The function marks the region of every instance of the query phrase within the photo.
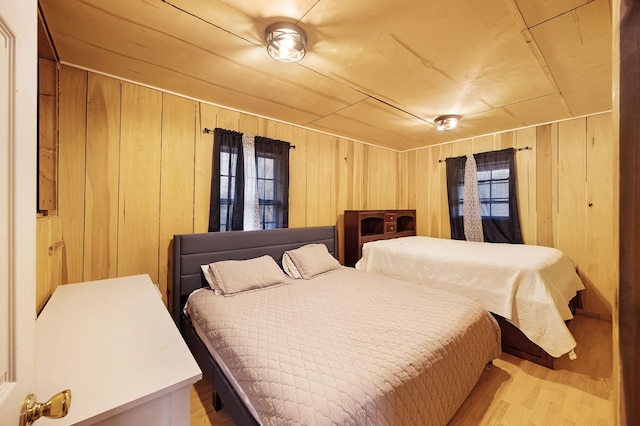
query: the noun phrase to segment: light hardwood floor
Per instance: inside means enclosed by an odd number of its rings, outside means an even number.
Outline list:
[[[579,358],[572,362],[566,357],[557,360],[554,371],[510,355],[504,354],[491,365],[487,366],[478,383],[449,424],[451,426],[482,425],[502,425],[507,426],[528,425],[613,425],[612,376],[612,346],[611,323],[584,316],[577,315],[569,326],[578,344],[576,351]],[[194,385],[191,394],[191,425],[234,425],[224,408],[216,414],[212,406],[212,386],[204,379]]]

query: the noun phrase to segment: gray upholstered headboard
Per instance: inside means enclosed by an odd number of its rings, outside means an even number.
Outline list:
[[[267,254],[272,256],[280,265],[283,252],[311,243],[324,243],[332,255],[336,258],[336,231],[335,226],[324,226],[322,227],[296,228],[250,231],[213,232],[209,233],[175,235],[173,247],[173,316],[176,323],[180,328],[180,313],[189,294],[193,291],[203,286],[200,265],[206,264],[222,260],[243,260],[253,258]]]

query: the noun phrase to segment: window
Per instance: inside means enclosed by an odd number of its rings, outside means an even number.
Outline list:
[[[276,194],[275,175],[276,159],[258,155],[256,156],[257,170],[257,182],[260,228],[263,229],[275,229],[277,221],[275,205],[277,199]],[[231,190],[236,187],[236,174],[237,154],[232,154],[228,152],[221,152],[220,171],[220,230],[227,229],[227,219],[229,216],[229,210],[235,203],[235,191]]]
[[[288,227],[288,219],[289,143],[262,137],[249,135],[222,129],[215,129],[213,168],[209,231],[221,231],[251,229],[271,229]]]
[[[477,182],[484,241],[489,242],[499,242],[522,243],[517,204],[515,180],[514,148],[510,149],[474,154],[474,158],[477,165]],[[451,239],[465,239],[464,226],[464,198],[466,157],[446,158],[447,182],[451,230]]]
[[[510,174],[508,168],[503,168],[503,165],[495,164],[485,170],[478,170],[477,174],[479,195],[481,206],[481,217],[505,218],[509,219],[509,180]]]

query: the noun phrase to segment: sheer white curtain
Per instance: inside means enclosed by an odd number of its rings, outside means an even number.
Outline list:
[[[256,162],[255,145],[255,135],[243,134],[242,137],[244,165],[244,197],[243,230],[256,230],[261,229],[260,222],[259,207],[258,188]]]
[[[473,155],[467,155],[466,159],[464,183],[464,202],[463,207],[464,211],[463,215],[464,231],[466,240],[470,241],[483,242],[484,238],[478,183],[477,174],[477,165]]]

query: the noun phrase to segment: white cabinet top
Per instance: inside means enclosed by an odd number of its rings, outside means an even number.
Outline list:
[[[66,418],[55,420],[41,418],[36,424],[58,426],[70,424],[89,424],[128,410],[163,395],[196,382],[203,376],[200,370],[162,301],[159,291],[146,274],[128,277],[59,286],[36,321],[36,401],[43,402],[61,390],[70,389],[72,393],[71,408]]]

